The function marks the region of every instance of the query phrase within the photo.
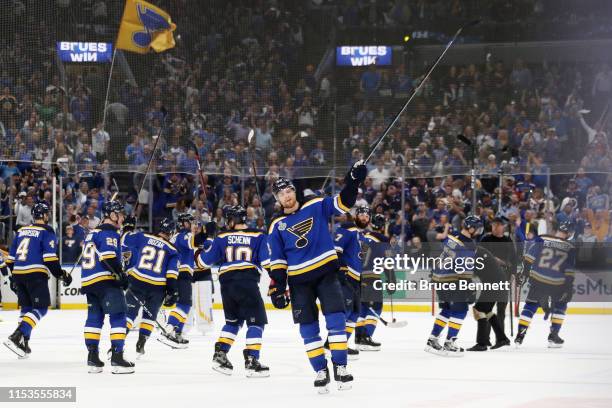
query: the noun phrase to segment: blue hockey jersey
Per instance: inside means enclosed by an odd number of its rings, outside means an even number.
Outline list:
[[[556,237],[545,235],[536,238],[533,244],[524,256],[524,260],[531,265],[530,272],[530,278],[546,284],[559,286],[564,284],[567,278],[573,280],[575,273],[575,248],[569,241]]]
[[[145,233],[138,233],[129,238],[133,243],[132,250],[133,266],[127,271],[134,284],[143,285],[166,286],[166,279],[178,279],[178,267],[179,255],[174,245],[167,241],[161,237]]]
[[[443,249],[433,269],[432,281],[437,282],[452,282],[462,280],[471,280],[474,274],[474,270],[476,266],[476,247],[474,241],[470,238],[460,233],[456,235],[449,235],[443,242]]]
[[[345,223],[336,229],[335,244],[335,248],[339,257],[340,269],[349,277],[358,282],[361,280],[361,275],[363,264],[361,253],[361,242],[363,238],[362,234],[357,226],[353,223]]]
[[[138,256],[133,252],[137,252],[137,246],[141,239],[141,237],[144,233],[141,231],[130,231],[122,234],[121,239],[121,248],[124,270],[128,270],[135,266],[135,263]]]
[[[112,274],[102,262],[104,260],[116,258],[119,263],[121,258],[120,236],[115,226],[108,224],[103,224],[91,231],[85,238],[81,263],[81,270],[82,292],[84,293],[93,288],[108,286],[116,280]]]
[[[54,230],[49,226],[45,224],[34,224],[23,227],[18,230],[10,248],[9,255],[5,262],[12,267],[12,274],[17,277],[43,278],[47,279],[50,272],[49,268],[43,263],[48,262],[57,262],[59,259],[57,253],[57,240]]]
[[[246,229],[242,230],[234,230],[221,233],[213,240],[211,245],[202,252],[195,261],[200,268],[211,268],[214,264],[219,266],[218,273],[220,284],[235,279],[254,279],[259,281],[260,273],[260,268],[266,268],[270,262],[266,236],[264,232],[256,229]]]
[[[276,218],[271,224],[269,228],[268,242],[270,247],[270,275],[275,281],[284,282],[287,276],[290,284],[312,280],[328,272],[337,272],[339,267],[338,258],[328,225],[331,216],[344,214],[351,209],[343,204],[339,194],[333,197],[314,198],[302,204],[296,212]]]
[[[183,230],[172,237],[171,242],[175,247],[179,255],[178,271],[180,276],[191,279],[195,265],[194,254],[197,249],[194,236],[189,230]]]
[[[362,279],[367,278],[375,278],[379,279],[380,275],[373,272],[373,266],[375,258],[383,258],[387,256],[387,251],[390,246],[390,239],[382,233],[374,231],[365,231],[362,236],[362,250],[365,255],[363,260],[364,270],[362,274]]]

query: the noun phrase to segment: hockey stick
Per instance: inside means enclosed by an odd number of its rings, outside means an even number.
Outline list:
[[[510,288],[509,295],[509,303],[510,309],[509,307],[510,315],[509,319],[510,321],[510,331],[511,337],[514,337],[514,316],[513,299],[513,295],[514,279],[513,280],[513,284]]]
[[[136,212],[140,205],[140,195],[145,185],[151,164],[156,153],[158,144],[165,127],[167,117],[168,113],[166,108],[163,106],[159,109],[162,114],[162,122],[157,135],[153,136],[155,140],[152,152],[147,164],[143,179],[139,189],[137,193],[137,203],[134,212]],[[152,192],[149,193],[152,194]]]
[[[201,166],[200,162],[201,160],[197,147],[193,141],[189,140],[189,142],[194,150],[197,164],[198,173],[200,180],[200,187],[206,198],[205,184]]]
[[[384,319],[370,307],[369,306],[369,311],[373,313],[376,318],[380,321],[386,326],[392,328],[401,328],[407,326],[407,322],[405,321],[398,321],[394,320],[389,322]]]
[[[128,287],[127,291],[126,289],[126,294],[129,292],[132,296],[139,304],[145,312],[154,317],[154,323],[156,323],[157,327],[161,330],[164,335],[167,335],[167,332],[165,328],[159,323],[157,319],[157,315],[153,316],[153,315],[148,309],[142,301],[136,296],[132,290]]]
[[[248,134],[247,140],[248,146],[253,146],[251,150],[251,164],[253,172],[254,180],[257,194],[259,198],[261,208],[264,215],[265,220],[265,210],[263,204],[262,196],[260,191],[259,182],[257,176],[256,164],[255,159],[255,154],[256,144],[255,131],[251,128]]]
[[[475,20],[466,24],[458,29],[441,54],[431,67],[427,72],[419,84],[414,90],[408,100],[394,118],[392,122],[387,127],[383,133],[374,144],[374,146],[365,160],[364,164],[368,163],[372,156],[386,136],[388,135],[401,116],[408,107],[414,98],[416,96],[427,81],[429,77],[459,36],[464,29],[470,27],[477,25],[481,20]]]

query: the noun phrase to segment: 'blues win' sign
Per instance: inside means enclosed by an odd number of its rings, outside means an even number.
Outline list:
[[[376,65],[383,66],[392,64],[392,47],[388,46],[339,46],[336,50],[336,64],[339,66],[361,66]]]
[[[65,62],[98,63],[110,62],[112,58],[112,43],[88,42],[57,42],[57,51],[60,57],[61,61]]]

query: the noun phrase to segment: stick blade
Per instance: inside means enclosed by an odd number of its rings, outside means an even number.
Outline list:
[[[387,325],[387,327],[394,328],[402,328],[407,326],[407,322],[402,320],[403,321],[389,321]]]

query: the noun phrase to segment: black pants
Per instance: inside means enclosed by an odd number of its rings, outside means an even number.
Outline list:
[[[496,337],[496,343],[507,338],[504,331],[505,311],[508,304],[507,302],[477,302],[474,306],[475,311],[488,316],[480,317],[482,318],[476,317],[478,324],[476,340],[477,343],[483,345],[491,345],[490,340],[490,333],[492,328]],[[495,307],[497,304],[497,314],[489,315]]]

